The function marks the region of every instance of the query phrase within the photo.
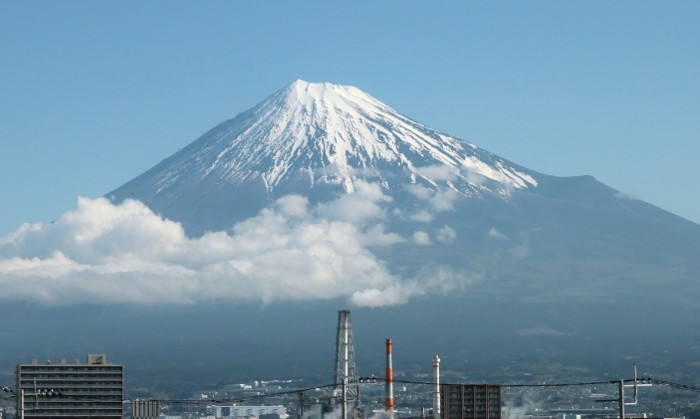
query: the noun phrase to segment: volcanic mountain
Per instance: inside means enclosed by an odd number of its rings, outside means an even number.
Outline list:
[[[18,265],[16,279],[20,293],[43,286],[63,301],[82,294],[87,304],[43,308],[19,302],[0,306],[0,316],[17,320],[0,324],[0,335],[8,337],[0,361],[8,366],[43,356],[108,352],[111,358],[128,365],[135,387],[168,388],[180,398],[184,389],[212,388],[213,383],[316,376],[321,384],[332,377],[336,311],[352,302],[357,360],[365,374],[383,372],[383,342],[389,336],[395,341],[395,365],[408,377],[430,371],[432,357],[438,352],[450,371],[467,371],[474,380],[518,380],[517,372],[540,372],[536,380],[552,380],[552,370],[565,382],[585,371],[599,379],[634,357],[671,372],[694,371],[699,337],[700,226],[651,205],[624,195],[589,176],[555,177],[533,171],[410,119],[354,87],[296,81],[259,104],[220,125],[143,174],[106,195],[118,208],[101,198],[88,204],[98,209],[79,224],[84,207],[48,225],[28,225],[5,241],[5,266]],[[194,304],[99,304],[94,301],[174,301]],[[28,280],[36,271],[54,273],[41,283]],[[182,224],[188,236],[174,223],[163,221],[138,202],[142,202],[162,217]],[[20,253],[22,248],[38,248],[42,253]],[[65,240],[65,231],[75,231],[75,236]]]
[[[581,298],[588,295],[604,298],[647,299],[669,294],[669,284],[695,290],[694,281],[700,273],[700,226],[644,202],[626,196],[589,176],[553,177],[527,169],[464,141],[430,128],[404,116],[355,87],[295,81],[247,111],[213,128],[188,146],[106,196],[114,202],[136,197],[162,216],[182,223],[189,234],[226,230],[272,204],[278,198],[292,194],[306,197],[313,203],[323,203],[345,194],[353,194],[359,185],[378,185],[393,215],[384,222],[390,231],[412,238],[388,249],[375,250],[393,271],[405,276],[420,271],[427,265],[438,265],[484,277],[471,288],[476,291],[540,298]]]

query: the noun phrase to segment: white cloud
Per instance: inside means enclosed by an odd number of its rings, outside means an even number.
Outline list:
[[[517,334],[527,336],[569,336],[576,335],[576,332],[561,332],[554,329],[545,327],[540,328],[522,329],[515,330]]]
[[[427,246],[432,245],[432,242],[428,233],[424,231],[416,231],[413,235],[413,241],[417,244],[423,246]]]
[[[419,200],[419,207],[415,213],[407,216],[408,220],[423,222],[431,222],[435,213],[455,210],[455,201],[460,198],[460,195],[452,189],[440,190],[434,190],[419,184],[405,185],[405,189],[413,195]]]
[[[513,238],[506,236],[494,227],[492,227],[487,234],[487,237],[491,239],[500,241],[509,244],[508,251],[514,260],[523,260],[528,256],[530,251],[529,246],[528,233],[522,232],[515,234]]]
[[[424,177],[433,181],[441,181],[456,180],[459,173],[459,169],[446,165],[432,165],[423,167],[415,168],[415,172],[420,175]]]
[[[462,172],[467,182],[477,185],[482,185],[488,182],[490,178],[478,172],[475,168],[471,168],[467,166],[462,166]]]
[[[409,216],[408,219],[412,221],[423,222],[427,223],[432,221],[434,217],[431,213],[426,210],[421,210],[416,213]]]
[[[457,235],[456,231],[447,225],[437,231],[436,238],[439,241],[443,243],[450,244],[453,242]]]
[[[432,241],[429,232],[417,231],[408,239],[388,230],[384,224],[391,201],[378,186],[356,179],[354,192],[314,206],[304,197],[292,195],[281,198],[255,216],[236,224],[231,231],[209,232],[200,237],[188,237],[180,224],[160,217],[139,201],[129,200],[117,205],[104,198],[94,199],[80,198],[76,209],[65,214],[53,223],[27,224],[0,238],[0,299],[35,301],[51,304],[67,304],[91,302],[184,303],[218,300],[238,301],[249,300],[264,301],[325,299],[349,296],[352,304],[374,307],[406,303],[412,297],[428,294],[448,292],[480,279],[479,275],[466,276],[443,266],[422,269],[414,278],[405,279],[393,274],[372,251],[409,240],[418,245],[431,245]],[[435,240],[449,244],[456,236],[456,232],[448,226],[433,231]],[[425,188],[427,192],[421,202],[439,211],[450,207],[433,202],[439,194]]]
[[[384,195],[379,185],[361,180],[353,181],[355,192],[341,195],[338,199],[325,203],[318,204],[317,211],[320,216],[330,219],[340,220],[357,224],[364,224],[370,221],[385,218],[386,214],[381,205],[383,203],[391,202],[391,197]]]
[[[529,249],[529,241],[526,235],[521,235],[519,239],[509,250],[512,256],[516,260],[522,260],[526,258],[529,254],[530,250]]]
[[[384,247],[403,242],[406,240],[396,233],[386,233],[384,224],[377,224],[363,233],[363,245],[369,247]]]
[[[386,232],[384,226],[371,220],[384,218],[382,203],[388,200],[374,188],[361,184],[353,195],[364,198],[358,201],[352,196],[344,196],[333,202],[312,209],[305,197],[286,196],[257,215],[236,225],[232,232],[210,232],[198,238],[187,238],[181,224],[160,218],[139,201],[130,200],[115,206],[105,198],[94,199],[80,198],[77,209],[65,214],[53,224],[26,224],[0,240],[0,299],[33,300],[56,304],[83,302],[190,302],[206,300],[292,300],[332,298],[351,294],[359,289],[394,283],[397,279],[366,246],[389,246],[404,239],[394,233]],[[337,202],[354,205],[355,213],[345,212]]]
[[[351,177],[382,176],[390,176],[390,173],[383,172],[378,169],[369,167],[356,167],[342,166],[335,163],[330,164],[320,168],[314,169],[314,172],[319,175],[324,175],[346,177]]]
[[[429,202],[434,209],[439,212],[444,211],[455,211],[454,203],[460,196],[458,193],[451,189],[445,189],[437,192],[432,198]]]
[[[429,200],[435,192],[431,189],[426,187],[420,184],[412,184],[404,186],[406,190],[421,200]]]
[[[305,217],[309,215],[309,203],[307,198],[297,195],[288,195],[279,199],[275,202],[274,207],[279,210],[282,214],[287,216],[301,218]]]
[[[615,197],[619,199],[634,200],[639,200],[642,198],[639,198],[639,194],[632,192],[625,192],[619,191],[615,193]]]
[[[488,237],[501,240],[508,240],[508,237],[503,234],[500,232],[494,227],[493,227],[488,231],[487,235]]]

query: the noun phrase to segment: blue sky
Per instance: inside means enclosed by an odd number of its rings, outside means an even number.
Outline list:
[[[99,197],[135,177],[219,123],[247,109],[297,78],[357,86],[405,115],[537,171],[560,176],[590,174],[606,184],[696,222],[700,222],[699,164],[700,148],[700,2],[600,1],[574,2],[417,2],[413,1],[355,2],[182,2],[0,1],[0,235],[12,231],[24,222],[50,221],[76,206],[78,196]]]

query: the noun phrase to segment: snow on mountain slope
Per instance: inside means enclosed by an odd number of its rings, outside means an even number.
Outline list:
[[[261,181],[267,193],[272,193],[286,179],[303,179],[313,187],[318,183],[341,186],[347,192],[353,192],[353,179],[362,178],[377,182],[387,189],[399,188],[397,176],[412,183],[420,182],[433,189],[450,188],[468,197],[488,188],[507,197],[509,190],[537,186],[537,180],[531,175],[515,168],[504,160],[469,143],[431,129],[404,116],[357,88],[326,83],[309,83],[297,80],[274,94],[253,108],[218,126],[138,179],[137,183],[112,193],[118,198],[127,198],[129,191],[148,189],[147,196],[138,197],[146,202],[157,200],[157,195],[169,193],[173,196],[187,195],[175,191],[179,188],[196,186],[205,182],[210,189]]]

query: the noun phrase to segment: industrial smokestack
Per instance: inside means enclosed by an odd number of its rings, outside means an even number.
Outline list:
[[[336,343],[335,391],[341,391],[339,400],[342,414],[342,419],[347,419],[350,413],[355,418],[355,411],[360,405],[360,399],[359,380],[356,366],[350,312],[346,310],[342,310],[338,312],[338,323]]]
[[[385,390],[385,407],[389,414],[392,419],[393,417],[394,408],[393,385],[393,376],[392,353],[392,340],[387,338],[386,343],[386,367]]]
[[[433,381],[434,385],[433,392],[433,411],[434,419],[441,419],[440,400],[440,381],[439,374],[440,358],[436,355],[433,361]]]

